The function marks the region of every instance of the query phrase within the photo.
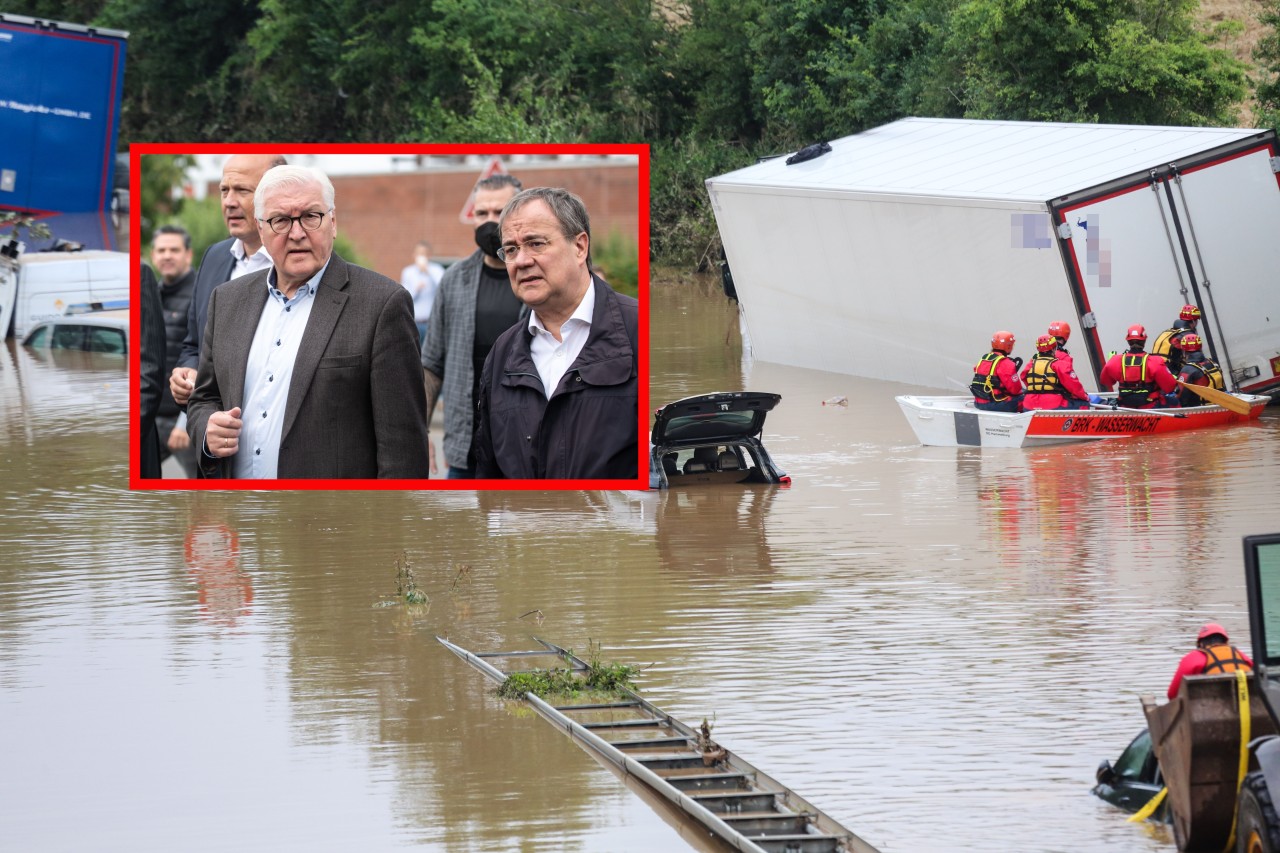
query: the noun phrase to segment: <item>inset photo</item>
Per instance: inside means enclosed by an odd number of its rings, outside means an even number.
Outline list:
[[[641,145],[134,145],[131,149],[131,404],[130,487],[137,489],[572,489],[647,488],[648,358],[648,147]]]

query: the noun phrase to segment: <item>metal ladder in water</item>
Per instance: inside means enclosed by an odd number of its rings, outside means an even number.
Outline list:
[[[700,748],[698,732],[631,691],[623,691],[618,701],[571,703],[552,705],[529,693],[525,699],[544,717],[605,762],[637,778],[738,850],[771,853],[876,853],[875,848],[781,784],[720,745],[709,757]],[[500,669],[492,661],[525,661],[542,657],[581,672],[588,666],[566,649],[536,638],[542,649],[513,652],[473,653],[437,637],[444,646],[501,684],[509,674],[533,671],[521,668]]]

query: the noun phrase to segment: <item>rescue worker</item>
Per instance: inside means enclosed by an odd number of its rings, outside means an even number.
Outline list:
[[[1070,356],[1058,349],[1059,344],[1055,336],[1047,334],[1037,338],[1037,353],[1023,369],[1021,379],[1027,390],[1022,403],[1023,410],[1068,408],[1073,409],[1090,408],[1090,399],[1074,371]]]
[[[1212,388],[1225,391],[1225,384],[1221,369],[1216,363],[1202,352],[1202,342],[1199,336],[1191,331],[1181,337],[1181,346],[1185,359],[1178,379],[1188,384]],[[1186,407],[1204,405],[1203,399],[1188,388],[1180,388],[1180,401],[1182,406]]]
[[[1066,344],[1069,339],[1071,332],[1071,327],[1066,321],[1054,321],[1049,324],[1047,331],[1049,335],[1055,338],[1058,351],[1069,356],[1069,352],[1066,348]]]
[[[974,366],[974,374],[970,389],[974,395],[974,406],[979,410],[1017,413],[1024,393],[1017,372],[1022,366],[1022,359],[1010,356],[1016,340],[1013,333],[1001,330],[994,333],[991,342],[991,350]]]
[[[1200,310],[1196,305],[1188,304],[1181,309],[1179,316],[1171,328],[1159,333],[1152,346],[1152,354],[1160,356],[1166,360],[1170,372],[1176,375],[1184,362],[1184,357],[1180,342],[1182,337],[1189,332],[1195,332],[1197,323],[1202,315]]]
[[[1164,406],[1176,407],[1178,403],[1178,386],[1164,359],[1144,352],[1147,336],[1144,326],[1134,324],[1126,332],[1126,340],[1129,345],[1129,352],[1112,355],[1099,376],[1099,383],[1103,390],[1109,391],[1118,382],[1117,405],[1128,408],[1149,409]]]
[[[1191,675],[1232,673],[1239,669],[1253,670],[1253,661],[1236,647],[1230,645],[1227,631],[1219,623],[1207,623],[1199,631],[1196,648],[1182,658],[1167,691],[1167,697],[1171,700],[1177,696],[1183,677]]]

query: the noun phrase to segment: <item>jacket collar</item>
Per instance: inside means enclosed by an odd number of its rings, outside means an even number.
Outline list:
[[[628,337],[615,291],[607,284],[593,274],[592,283],[595,302],[590,333],[581,353],[565,374],[552,396],[579,389],[583,384],[605,386],[624,384],[632,375],[635,362],[635,354]],[[542,393],[542,386],[530,352],[532,338],[527,322],[519,325],[515,345],[511,348],[503,365],[503,384],[508,386],[529,385]],[[573,381],[575,375],[581,376],[581,382]]]

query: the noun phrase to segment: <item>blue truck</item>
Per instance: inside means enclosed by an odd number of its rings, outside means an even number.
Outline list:
[[[128,33],[0,13],[0,126],[0,208],[36,214],[110,210],[112,198]]]

